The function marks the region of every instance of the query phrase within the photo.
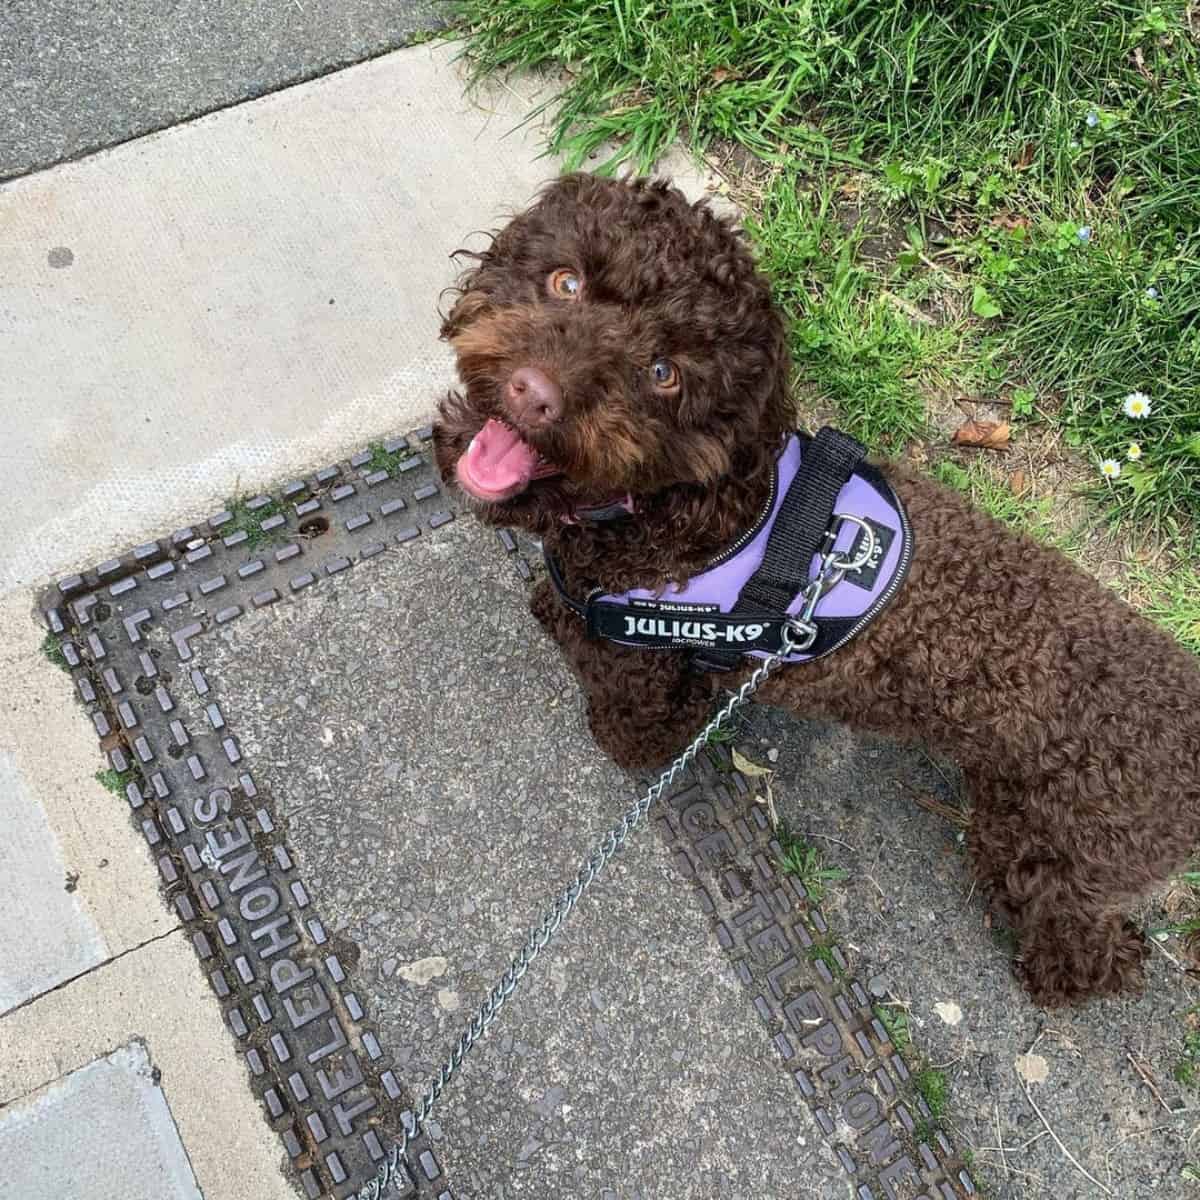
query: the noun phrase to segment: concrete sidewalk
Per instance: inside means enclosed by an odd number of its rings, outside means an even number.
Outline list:
[[[535,86],[497,88],[468,101],[451,45],[410,49],[0,187],[0,400],[7,432],[0,449],[0,668],[7,685],[0,700],[0,820],[9,834],[0,847],[0,1097],[11,1132],[68,1119],[72,1072],[142,1045],[201,1193],[210,1200],[291,1195],[279,1168],[281,1148],[265,1124],[177,917],[163,906],[146,849],[93,776],[104,763],[59,671],[38,652],[44,630],[30,620],[34,587],[215,510],[227,498],[323,464],[382,433],[422,423],[451,379],[448,357],[436,339],[438,295],[455,277],[450,251],[527,201],[555,167],[540,156],[536,126],[517,128],[537,96]],[[103,1170],[110,1141],[96,1126],[94,1196],[121,1193],[121,1165]],[[121,1104],[146,1113],[147,1093],[132,1077]],[[164,1165],[160,1195],[176,1195]],[[12,1180],[0,1177],[0,1196],[10,1200]]]

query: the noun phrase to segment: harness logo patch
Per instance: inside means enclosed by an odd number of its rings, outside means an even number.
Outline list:
[[[896,534],[894,529],[870,518],[864,518],[875,535],[875,544],[869,561],[855,572],[849,573],[845,576],[845,581],[869,592],[875,590],[880,572]],[[859,529],[848,553],[851,559],[858,558],[865,533]]]
[[[625,616],[624,637],[651,637],[671,642],[699,643],[711,646],[722,645],[741,645],[755,642],[765,632],[766,626],[760,623],[750,623],[719,625],[713,622],[643,617]]]

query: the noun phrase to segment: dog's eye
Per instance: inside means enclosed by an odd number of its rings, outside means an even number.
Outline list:
[[[669,392],[679,389],[680,377],[678,369],[672,361],[665,358],[660,358],[653,363],[650,369],[651,377],[655,388],[660,391]]]
[[[550,294],[558,298],[571,300],[578,299],[582,292],[582,280],[578,274],[570,269],[563,268],[554,271],[548,276],[547,287]]]

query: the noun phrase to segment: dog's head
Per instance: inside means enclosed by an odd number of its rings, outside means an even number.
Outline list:
[[[463,391],[444,401],[435,431],[439,467],[495,522],[544,530],[579,509],[633,496],[635,501],[681,485],[708,489],[745,463],[746,447],[775,447],[788,422],[786,342],[766,284],[742,239],[704,204],[693,204],[665,182],[619,182],[581,174],[562,177],[500,232],[465,277],[441,332],[455,350]]]

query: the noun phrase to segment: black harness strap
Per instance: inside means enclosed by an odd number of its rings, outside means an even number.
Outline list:
[[[588,615],[588,604],[574,599],[569,593],[557,559],[548,549],[543,546],[544,561],[552,584],[562,601],[579,616],[586,620]]]
[[[732,611],[739,613],[764,612],[774,614],[784,614],[808,581],[810,564],[822,546],[831,526],[836,499],[866,454],[866,448],[854,439],[830,427],[824,427],[818,432],[805,450],[800,468],[786,494],[769,537],[761,565],[744,586]]]
[[[782,617],[807,583],[812,559],[822,548],[831,526],[836,499],[867,453],[864,445],[832,427],[823,427],[804,449],[801,465],[784,498],[768,538],[762,563],[743,587],[731,612],[739,615],[768,614]],[[734,650],[699,651],[692,656],[692,665],[702,671],[727,671],[739,665],[742,655]]]

